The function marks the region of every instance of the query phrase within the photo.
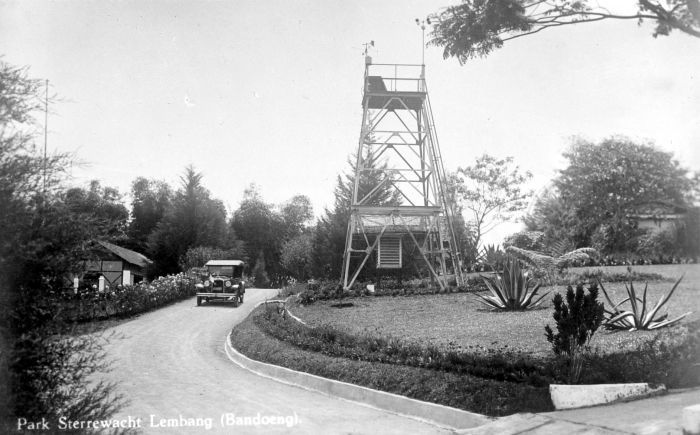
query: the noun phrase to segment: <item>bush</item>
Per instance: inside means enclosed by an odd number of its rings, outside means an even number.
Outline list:
[[[377,297],[392,296],[411,296],[442,293],[487,291],[486,286],[481,278],[470,277],[465,280],[465,284],[458,286],[448,287],[445,292],[438,292],[439,287],[430,287],[430,281],[423,279],[404,280],[400,286],[397,281],[382,281],[382,287],[371,282],[356,282],[349,291],[344,291],[340,282],[336,280],[309,280],[304,290],[299,292],[298,300],[303,306],[322,300],[340,299],[346,297],[358,297],[373,296]],[[368,285],[375,286],[373,291],[368,290]]]
[[[553,297],[554,309],[553,317],[555,321],[557,330],[556,335],[549,325],[545,325],[546,338],[552,345],[555,355],[564,356],[568,367],[566,379],[567,383],[576,383],[580,378],[584,360],[590,340],[603,321],[604,313],[603,303],[597,302],[598,288],[594,283],[588,287],[588,294],[584,294],[583,285],[578,284],[575,293],[572,287],[568,286],[566,294],[566,303],[559,292]]]
[[[626,282],[631,278],[636,281],[667,281],[671,279],[657,273],[641,272],[631,270],[625,273],[621,272],[610,272],[599,269],[594,270],[586,270],[582,272],[578,272],[569,270],[558,275],[556,281],[556,285],[575,285],[581,282],[594,283],[598,281],[611,283],[620,282]]]
[[[676,252],[676,246],[677,238],[674,230],[670,229],[659,231],[648,231],[638,238],[637,254],[644,257],[649,257],[660,258],[673,256]]]
[[[503,243],[504,247],[511,246],[515,246],[519,248],[531,251],[544,251],[546,247],[544,241],[544,233],[540,231],[520,231],[506,237]]]
[[[62,416],[70,420],[96,420],[108,418],[125,404],[123,397],[116,394],[114,384],[104,382],[90,383],[92,377],[109,369],[102,349],[104,338],[91,334],[76,336],[54,334],[57,331],[33,330],[23,334],[14,342],[10,362],[11,380],[11,388],[14,393],[13,400],[14,415],[34,421],[46,418],[52,424]],[[12,432],[17,428],[16,421]]]

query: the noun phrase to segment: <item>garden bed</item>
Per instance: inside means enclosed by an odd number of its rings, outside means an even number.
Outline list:
[[[426,294],[403,294],[395,297],[358,296],[317,300],[310,305],[288,304],[291,311],[306,321],[306,325],[259,308],[243,323],[234,328],[232,344],[250,358],[325,377],[493,416],[505,415],[517,412],[536,412],[552,409],[547,386],[566,380],[567,360],[555,357],[544,335],[544,325],[553,324],[551,296],[547,296],[544,306],[533,311],[511,312],[495,312],[487,309],[470,293]],[[646,382],[680,388],[700,385],[700,311],[697,298],[700,266],[674,267],[689,272],[666,307],[673,316],[691,310],[696,311],[678,326],[652,331],[636,332],[599,330],[594,337],[593,352],[587,355],[580,384],[596,384]],[[652,305],[672,288],[672,283],[656,281],[651,283],[647,300]],[[627,296],[624,283],[604,283],[613,301],[620,301]],[[566,288],[556,285],[555,290],[563,293]]]
[[[547,386],[536,387],[521,383],[496,381],[469,375],[409,366],[356,360],[331,356],[322,353],[305,350],[284,341],[278,340],[263,332],[256,322],[256,318],[265,314],[265,308],[261,306],[240,324],[235,327],[231,336],[232,344],[237,350],[252,359],[278,365],[324,377],[410,397],[416,399],[444,405],[492,416],[508,415],[517,412],[542,412],[554,410]]]

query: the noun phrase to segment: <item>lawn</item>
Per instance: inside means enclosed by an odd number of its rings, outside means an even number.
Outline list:
[[[353,334],[366,332],[397,337],[423,344],[435,344],[445,348],[470,350],[508,348],[525,352],[535,356],[544,356],[550,352],[550,346],[544,336],[544,326],[549,323],[553,327],[551,298],[555,292],[565,292],[564,286],[542,288],[540,292],[551,292],[542,307],[533,311],[517,312],[494,312],[484,307],[474,295],[466,293],[391,297],[365,297],[347,298],[343,300],[343,308],[333,307],[340,304],[338,300],[320,301],[308,306],[294,305],[292,311],[311,325],[330,324],[337,328]],[[700,265],[661,265],[657,266],[638,266],[633,269],[640,272],[659,273],[670,278],[676,278],[685,272],[685,277],[674,295],[661,312],[669,312],[671,318],[689,311],[694,312],[682,321],[681,325],[700,320]],[[666,332],[668,339],[679,339],[687,330],[681,326],[658,332],[613,332],[600,329],[594,338],[592,345],[608,352],[634,348],[638,342],[653,339],[657,334]],[[651,282],[649,286],[648,298],[653,304],[671,289],[673,282]],[[603,283],[616,303],[626,297],[624,283]],[[624,272],[627,268],[621,266],[602,268],[612,272]],[[636,287],[640,293],[644,286],[640,281]]]

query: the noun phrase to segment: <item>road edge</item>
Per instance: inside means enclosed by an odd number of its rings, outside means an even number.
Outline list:
[[[456,430],[474,428],[490,422],[494,420],[487,416],[442,405],[422,401],[399,395],[322,377],[251,359],[236,350],[231,344],[231,331],[225,338],[225,352],[230,361],[247,370],[257,375],[283,383],[322,393],[393,413]],[[265,300],[256,306],[264,304]]]

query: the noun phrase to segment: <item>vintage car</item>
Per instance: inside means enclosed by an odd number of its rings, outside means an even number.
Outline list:
[[[203,276],[203,282],[196,285],[197,289],[197,306],[201,305],[202,301],[208,302],[214,300],[219,300],[232,301],[235,307],[244,302],[245,284],[243,273],[245,262],[238,260],[210,260],[205,265],[205,272]]]

